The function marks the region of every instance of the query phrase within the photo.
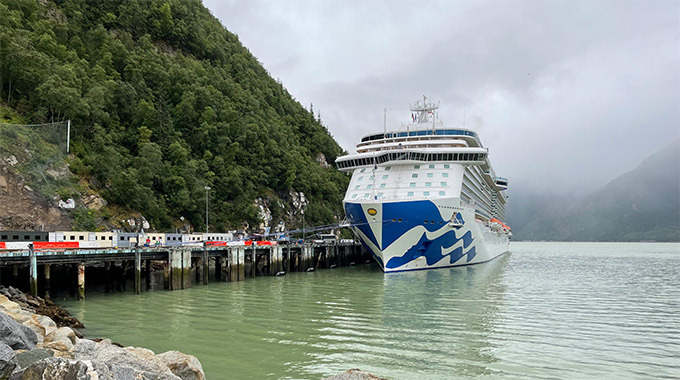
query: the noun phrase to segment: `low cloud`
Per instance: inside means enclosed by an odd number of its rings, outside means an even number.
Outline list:
[[[426,95],[441,102],[440,117],[446,123],[476,129],[490,152],[496,172],[525,187],[590,191],[631,168],[647,156],[680,136],[680,3],[673,1],[505,1],[469,2],[429,1],[415,7],[412,2],[376,1],[299,1],[281,2],[263,1],[204,3],[247,46],[275,78],[279,78],[294,97],[320,111],[323,122],[342,146],[350,152],[362,134],[382,130],[385,107],[389,129],[408,119],[408,105]]]

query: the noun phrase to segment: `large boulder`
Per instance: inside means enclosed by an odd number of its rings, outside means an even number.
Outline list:
[[[16,355],[16,362],[21,369],[25,369],[34,363],[43,359],[54,356],[54,352],[47,349],[38,348],[36,349],[22,352]]]
[[[165,364],[160,359],[156,359],[151,350],[141,349],[122,348],[112,344],[110,340],[107,339],[97,342],[85,339],[77,339],[74,352],[76,360],[106,363],[116,379],[143,379],[166,380],[181,380],[179,377],[175,376]]]
[[[0,312],[0,342],[4,342],[14,350],[25,349],[29,350],[35,348],[38,341],[37,335],[29,328],[20,324],[3,312]]]
[[[14,370],[16,366],[16,355],[14,351],[11,347],[4,343],[0,341],[0,379],[7,379],[11,375]]]
[[[15,312],[21,310],[21,307],[17,303],[10,300],[4,295],[0,295],[0,310],[4,311],[8,311]]]
[[[44,342],[46,343],[64,341],[72,347],[76,342],[76,334],[71,328],[67,327],[61,327],[56,329],[49,334],[45,336]]]
[[[48,317],[42,315],[30,313],[31,312],[22,311],[19,315],[15,315],[11,313],[7,313],[15,320],[35,332],[38,339],[38,342],[42,342],[44,340],[45,336],[57,329],[56,324]],[[24,315],[28,317],[27,319],[21,318],[21,320],[17,319],[20,315]]]
[[[31,319],[32,312],[31,314],[30,312],[23,310],[20,309],[16,311],[5,311],[4,313],[6,314],[14,320],[19,323],[22,324],[27,321]]]
[[[50,318],[46,316],[36,314],[36,317],[34,318],[37,322],[39,326],[43,329],[45,337],[46,336],[48,335],[52,332],[57,329],[57,326],[55,322]]]
[[[70,327],[62,327],[53,331],[45,337],[43,342],[37,345],[41,347],[50,349],[55,352],[55,356],[67,358],[75,358],[73,353],[75,348],[76,336],[75,332]]]
[[[205,375],[202,368],[202,365],[196,357],[176,351],[170,351],[156,355],[156,357],[166,364],[172,373],[184,380],[205,380]]]
[[[129,379],[127,378],[119,378],[115,377],[108,367],[100,363],[96,363],[72,360],[63,358],[51,357],[36,362],[24,370],[20,380],[100,380]]]

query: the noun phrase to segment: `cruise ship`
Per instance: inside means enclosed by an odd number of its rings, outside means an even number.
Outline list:
[[[338,170],[353,173],[343,202],[348,224],[386,273],[476,264],[491,260],[509,251],[511,230],[504,222],[507,198],[508,179],[496,176],[488,157],[488,149],[483,146],[476,132],[463,128],[445,127],[438,117],[439,105],[424,99],[411,105],[411,121],[401,124],[397,130],[389,130],[364,136],[356,147],[357,152],[336,158]]]

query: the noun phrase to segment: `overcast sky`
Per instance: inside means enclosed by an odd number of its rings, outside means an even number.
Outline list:
[[[328,129],[345,150],[353,152],[360,136],[383,130],[383,109],[387,108],[388,129],[410,117],[409,104],[426,95],[441,103],[440,119],[453,127],[464,126],[478,131],[498,175],[507,176],[516,186],[579,192],[592,190],[636,166],[641,160],[680,137],[680,1],[511,1],[466,1],[248,0],[236,1],[204,0],[204,4],[231,30],[275,78],[279,79],[292,95],[306,107],[312,102]]]

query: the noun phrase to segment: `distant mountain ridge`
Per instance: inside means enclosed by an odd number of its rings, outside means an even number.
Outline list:
[[[515,238],[519,240],[594,241],[680,241],[680,140],[677,140],[644,160],[638,167],[618,177],[589,195],[571,202],[565,202],[555,199],[551,202],[538,200],[542,207],[538,206],[536,212],[513,230]],[[526,201],[521,206],[530,207]]]

